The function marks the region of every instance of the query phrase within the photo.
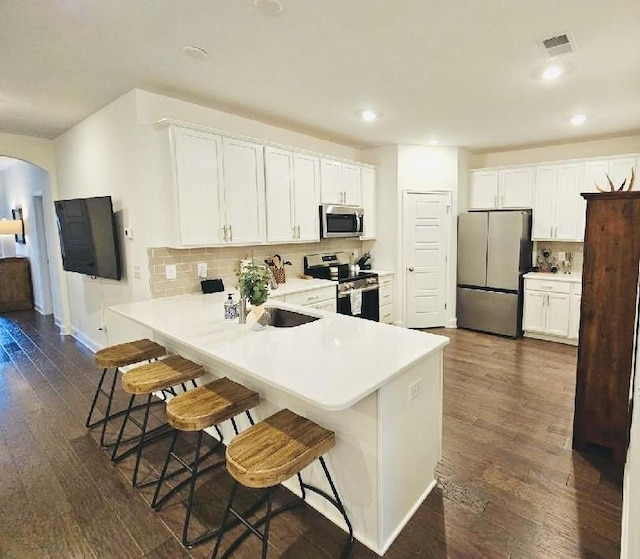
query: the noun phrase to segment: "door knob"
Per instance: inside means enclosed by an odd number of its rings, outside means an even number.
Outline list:
[[[415,271],[414,270],[414,267],[410,267],[407,269],[411,272]]]

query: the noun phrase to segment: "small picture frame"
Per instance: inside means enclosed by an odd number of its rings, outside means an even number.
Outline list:
[[[22,213],[22,208],[18,208],[16,209],[12,209],[12,216],[14,220],[20,220],[22,223],[22,230],[21,234],[15,234],[15,242],[22,244],[26,244],[24,227],[24,223]]]

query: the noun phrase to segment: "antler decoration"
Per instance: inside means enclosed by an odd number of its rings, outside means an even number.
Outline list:
[[[606,173],[606,177],[609,184],[610,189],[608,190],[603,189],[595,182],[596,189],[600,192],[610,192],[623,191],[625,186],[627,182],[627,179],[624,180],[619,188],[616,188],[611,178]],[[626,191],[630,191],[634,189],[633,188],[635,181],[635,170],[632,166],[631,173],[631,178],[627,187]]]

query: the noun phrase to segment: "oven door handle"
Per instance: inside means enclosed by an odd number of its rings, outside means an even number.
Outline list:
[[[361,289],[362,293],[370,292],[379,290],[379,285],[369,287]],[[338,298],[342,298],[346,297],[350,295],[352,291],[356,291],[358,290],[354,290],[350,291],[344,292],[338,294]]]

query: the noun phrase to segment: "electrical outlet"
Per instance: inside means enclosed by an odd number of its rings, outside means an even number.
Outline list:
[[[198,277],[202,278],[206,278],[207,276],[208,271],[208,267],[206,262],[202,262],[197,264],[197,271]]]
[[[165,265],[165,276],[167,280],[175,280],[177,277],[177,267],[175,264]]]
[[[133,228],[129,227],[125,228],[124,229],[124,234],[127,239],[133,239]]]
[[[423,381],[422,377],[421,377],[410,384],[409,389],[409,401],[415,400],[417,398],[422,394],[423,390]]]

